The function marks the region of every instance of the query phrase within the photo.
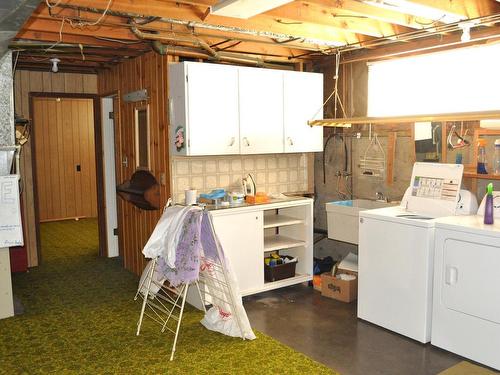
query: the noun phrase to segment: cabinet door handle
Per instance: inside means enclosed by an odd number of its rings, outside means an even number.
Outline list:
[[[245,146],[248,147],[250,146],[250,143],[247,137],[243,137],[244,143],[245,141]]]
[[[235,137],[231,137],[231,139],[229,145],[230,147],[234,145],[235,141]]]
[[[445,272],[445,280],[446,284],[451,285],[453,285],[457,283],[458,279],[458,270],[456,267],[452,266],[447,266]]]
[[[290,146],[293,146],[294,144],[294,143],[291,137],[288,137],[287,139]]]

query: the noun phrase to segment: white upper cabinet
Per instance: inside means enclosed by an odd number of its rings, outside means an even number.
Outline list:
[[[170,150],[173,155],[206,155],[251,154],[322,151],[323,140],[321,127],[310,128],[307,124],[322,105],[323,93],[323,74],[284,71],[193,62],[185,62],[169,65],[170,133]],[[315,118],[322,118],[322,110]]]
[[[251,68],[239,68],[239,116],[240,138],[240,154],[282,153],[284,149],[283,140],[283,72],[278,70],[261,69]]]
[[[199,63],[172,64],[170,71],[171,128],[170,146],[174,154],[185,155],[212,155],[239,154],[238,77],[238,67],[222,65]],[[181,135],[185,139],[183,144],[176,143]],[[183,135],[178,134],[183,131]]]
[[[317,151],[319,152],[323,150],[323,127],[312,127],[308,126],[307,121],[314,119],[322,119],[323,113],[322,109],[323,101],[323,75],[316,73],[292,72],[284,72],[284,130],[285,152],[308,152]]]

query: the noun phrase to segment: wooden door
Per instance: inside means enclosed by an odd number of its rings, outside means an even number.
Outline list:
[[[283,143],[284,132],[283,125],[283,72],[278,70],[247,68],[243,67],[239,69],[239,112],[240,134],[240,150],[242,154],[284,153]]]
[[[47,221],[81,217],[97,217],[97,203],[95,157],[94,134],[93,101],[89,99],[57,98],[38,98],[33,98],[33,114],[37,187],[39,214],[40,221]]]

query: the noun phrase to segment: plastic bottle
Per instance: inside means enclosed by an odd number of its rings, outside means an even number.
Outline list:
[[[487,189],[484,216],[484,224],[492,224],[494,223],[493,206],[493,185],[494,184],[490,183],[487,185]]]
[[[494,145],[495,143],[495,148],[493,164],[493,173],[496,175],[500,175],[500,139],[496,139]]]
[[[478,142],[477,164],[477,173],[480,174],[487,174],[487,167],[486,146],[486,140],[484,139],[479,139]]]

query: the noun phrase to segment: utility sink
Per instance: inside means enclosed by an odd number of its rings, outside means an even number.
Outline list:
[[[389,202],[364,199],[355,199],[353,200],[337,201],[326,203],[328,231],[328,238],[354,244],[358,244],[359,226],[359,212],[361,211],[386,207],[397,205],[397,202]]]

